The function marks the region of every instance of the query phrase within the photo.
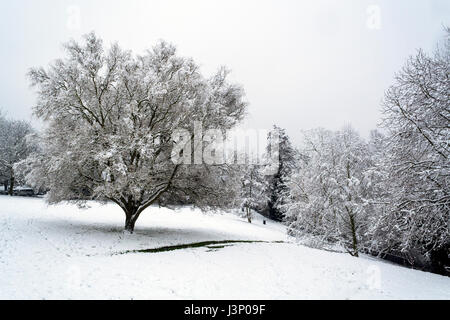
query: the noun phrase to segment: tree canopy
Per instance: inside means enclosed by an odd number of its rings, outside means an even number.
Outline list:
[[[227,78],[228,71],[222,67],[210,78],[203,77],[193,59],[178,56],[174,45],[161,41],[142,56],[122,49],[115,43],[108,50],[94,33],[85,35],[83,43],[72,41],[64,45],[66,57],[55,61],[47,68],[34,68],[28,73],[32,83],[38,90],[38,101],[34,109],[36,115],[47,122],[47,128],[43,136],[43,151],[30,160],[37,165],[30,165],[27,176],[29,180],[44,183],[50,189],[48,199],[52,203],[66,200],[83,201],[89,199],[109,200],[118,204],[126,213],[126,230],[133,231],[135,222],[143,210],[156,202],[163,206],[179,201],[212,206],[224,204],[222,200],[231,191],[226,188],[226,166],[201,164],[195,165],[178,164],[171,161],[171,153],[174,141],[173,134],[178,128],[193,132],[194,121],[199,122],[204,129],[226,130],[232,128],[243,118],[246,108],[243,89],[238,85],[228,83]],[[203,148],[203,143],[193,148]]]

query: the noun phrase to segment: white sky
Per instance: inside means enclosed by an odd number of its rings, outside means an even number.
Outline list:
[[[450,25],[450,1],[444,0],[371,0],[251,1],[247,0],[163,1],[111,0],[97,1],[27,0],[16,1],[0,0],[0,107],[8,116],[30,120],[35,96],[24,74],[32,66],[46,66],[54,59],[62,56],[61,43],[93,30],[107,42],[118,41],[121,46],[139,53],[153,45],[157,39],[164,39],[177,45],[180,54],[193,57],[201,66],[205,75],[209,75],[221,65],[227,65],[232,71],[232,79],[244,86],[250,106],[246,126],[253,128],[269,128],[273,123],[285,128],[295,141],[300,135],[300,130],[319,126],[334,129],[350,123],[365,136],[380,120],[380,103],[383,93],[392,82],[394,73],[400,69],[407,57],[420,47],[430,52],[444,33],[443,26]],[[381,25],[371,23],[371,8],[379,8]]]

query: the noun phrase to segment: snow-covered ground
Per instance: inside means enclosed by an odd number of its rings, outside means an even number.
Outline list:
[[[122,233],[124,216],[118,206],[112,204],[102,205],[93,202],[90,209],[82,210],[73,205],[47,206],[42,199],[0,196],[0,299],[218,299],[450,299],[450,278],[405,268],[369,257],[353,258],[347,254],[330,252],[309,248],[288,241],[283,226],[270,222],[264,226],[260,217],[252,225],[230,213],[203,214],[189,208],[172,210],[154,207],[147,210],[138,220],[135,233],[131,235]],[[201,247],[154,253],[134,253],[116,254],[129,250],[155,248],[211,240],[262,240],[267,242],[229,244],[222,248]]]

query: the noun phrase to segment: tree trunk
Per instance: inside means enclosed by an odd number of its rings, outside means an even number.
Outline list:
[[[247,211],[247,218],[249,223],[252,223],[251,214],[250,208],[247,207],[246,209]]]
[[[135,224],[136,220],[131,217],[133,216],[127,215],[126,216],[125,227],[125,231],[130,232],[128,233],[133,233],[134,231]]]
[[[9,185],[10,183],[9,188],[8,194],[11,196],[13,196],[14,187],[14,183],[15,181],[14,177],[11,177],[10,180]]]
[[[359,256],[358,251],[358,245],[356,233],[356,228],[355,221],[353,215],[350,214],[350,220],[352,236],[352,242],[353,256],[357,257]]]
[[[351,255],[355,257],[359,257],[358,248],[358,244],[356,232],[356,224],[354,216],[353,211],[346,206],[345,207],[349,217],[351,230],[352,236],[352,246],[353,252]],[[350,164],[348,161],[346,166],[347,174],[347,178],[351,180],[350,169]],[[350,193],[348,196],[348,200],[352,202],[352,197]]]
[[[135,224],[139,216],[138,212],[138,208],[130,208],[129,210],[125,212],[126,217],[125,222],[125,231],[132,233],[134,232]]]

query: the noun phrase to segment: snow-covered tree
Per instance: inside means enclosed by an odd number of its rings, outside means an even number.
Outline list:
[[[375,210],[375,203],[373,195],[378,193],[378,172],[374,169],[368,145],[352,128],[347,127],[336,132],[320,129],[305,132],[304,145],[300,152],[302,156],[299,168],[293,171],[287,183],[290,193],[289,199],[284,206],[290,234],[297,236],[311,236],[320,241],[330,243],[342,244],[351,255],[357,256],[363,246],[367,232],[369,217]]]
[[[290,175],[292,171],[296,166],[298,161],[297,153],[292,144],[289,137],[284,129],[277,126],[276,125],[268,135],[268,148],[267,153],[269,154],[272,152],[271,147],[277,145],[279,149],[274,152],[278,152],[278,159],[277,168],[275,174],[268,176],[268,190],[269,194],[268,209],[269,217],[274,220],[282,221],[284,217],[283,206],[288,195],[288,189],[286,186],[286,180]],[[271,141],[271,139],[275,139],[277,141]],[[270,163],[269,165],[274,165]]]
[[[261,211],[266,205],[269,199],[267,191],[267,180],[263,173],[263,168],[261,165],[253,164],[246,164],[243,169],[241,181],[242,182],[241,197],[241,209],[243,210],[244,216],[250,224],[252,221],[252,210],[257,211]]]
[[[450,147],[450,32],[447,28],[446,38],[433,55],[429,55],[421,50],[414,56],[410,57],[403,69],[396,75],[395,82],[386,93],[384,101],[384,126],[387,132],[387,153],[385,160],[389,175],[388,187],[392,196],[390,205],[385,208],[378,222],[375,235],[380,250],[403,252],[413,261],[420,254],[440,265],[445,259],[449,265],[450,235],[449,229],[450,213],[450,164],[449,159]]]
[[[31,126],[28,122],[17,120],[9,120],[0,115],[0,180],[2,180],[9,195],[13,195],[15,183],[17,179],[14,167],[15,164],[24,159],[33,151],[33,147],[27,142],[27,136],[34,132]]]
[[[181,200],[201,206],[223,206],[233,196],[227,186],[229,167],[223,165],[191,164],[172,162],[172,151],[175,140],[174,135],[177,129],[186,129],[193,138],[194,121],[200,123],[204,130],[212,128],[223,131],[231,128],[243,118],[246,106],[241,87],[227,82],[227,69],[221,68],[212,78],[205,78],[200,74],[198,65],[191,59],[178,56],[175,47],[162,41],[140,57],[113,44],[109,49],[105,49],[101,39],[92,33],[85,36],[83,44],[72,41],[65,45],[66,57],[55,61],[49,68],[33,68],[29,74],[32,83],[38,90],[38,102],[34,109],[36,115],[47,122],[48,128],[43,136],[43,152],[39,155],[32,157],[27,176],[28,181],[36,183],[41,182],[50,188],[48,200],[52,203],[68,200],[83,201],[89,199],[110,200],[119,205],[125,213],[125,229],[132,232],[139,215],[147,208],[156,202],[163,206]],[[194,152],[204,146],[193,143]],[[192,145],[191,139],[187,139],[185,145]]]

